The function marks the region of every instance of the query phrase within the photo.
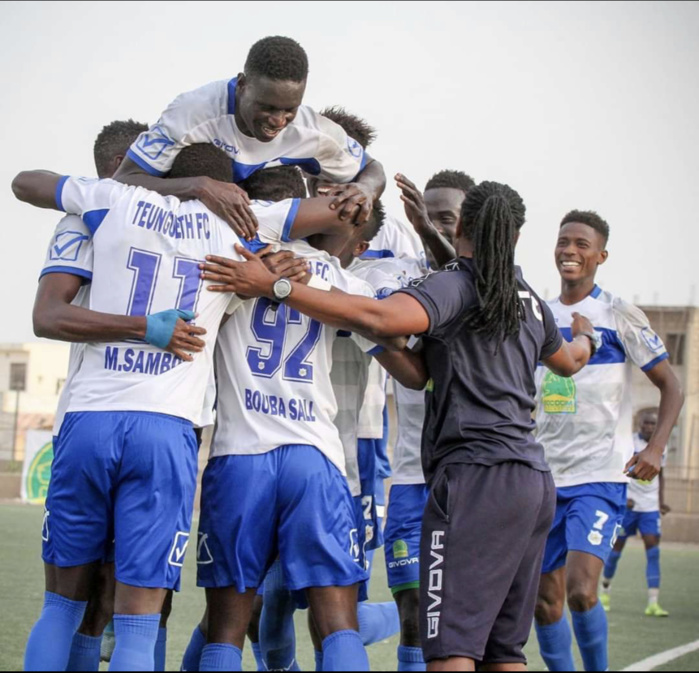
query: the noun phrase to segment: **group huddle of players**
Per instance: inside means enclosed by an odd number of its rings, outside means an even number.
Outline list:
[[[409,224],[385,212],[379,199],[387,184],[383,167],[366,152],[376,134],[368,123],[337,106],[317,113],[302,103],[309,65],[304,50],[290,38],[269,37],[252,46],[242,74],[178,96],[152,127],[130,121],[107,124],[95,142],[96,179],[23,171],[12,184],[18,199],[66,212],[50,243],[33,311],[36,335],[73,342],[68,376],[56,417],[53,467],[42,532],[47,585],[43,609],[26,645],[25,670],[98,670],[104,630],[114,628],[110,670],[164,670],[168,618],[187,548],[196,551],[197,584],[206,589],[207,605],[184,656],[182,670],[239,670],[246,636],[261,670],[297,670],[293,612],[306,607],[318,670],[369,670],[365,647],[400,632],[397,670],[472,670],[477,663],[498,670],[523,670],[523,650],[534,616],[542,655],[550,670],[573,670],[571,630],[563,610],[566,597],[585,670],[607,670],[607,622],[597,589],[604,562],[608,587],[621,550],[617,535],[627,510],[627,477],[653,480],[683,400],[665,349],[641,311],[595,285],[595,272],[607,257],[608,224],[593,211],[572,211],[563,218],[554,247],[562,294],[546,306],[513,270],[510,284],[518,305],[499,302],[517,234],[524,221],[524,204],[512,188],[492,182],[477,184],[461,170],[439,170],[421,191],[403,174],[395,177]],[[514,409],[496,400],[488,419],[472,410],[490,394],[484,385],[463,398],[438,400],[446,366],[506,380],[513,330],[502,326],[502,345],[482,357],[450,349],[448,334],[455,321],[498,342],[499,331],[477,325],[515,325],[526,317],[538,349],[525,357],[536,371],[536,390],[526,378],[509,384],[524,445],[511,438],[512,452],[492,451],[497,460],[467,457],[468,445],[454,458],[450,445],[476,443]],[[659,615],[659,509],[655,480],[645,486],[644,515],[624,523],[648,536],[650,615]],[[630,376],[631,367],[640,366],[662,394],[658,416],[647,419],[634,457]],[[523,554],[497,551],[509,535],[503,501],[527,498],[533,488],[556,506],[553,521],[543,505],[509,539]],[[539,474],[553,474],[556,489],[500,472],[498,483],[482,473],[470,488],[448,463],[480,463],[489,475],[520,460]],[[393,603],[369,603],[367,588],[373,552],[383,544]],[[214,434],[202,485],[200,527],[190,540],[201,428],[214,424]],[[391,462],[387,456],[386,385],[393,385],[397,411],[397,438]],[[479,276],[474,289],[452,290],[472,257]],[[568,341],[579,348],[573,364],[562,366],[551,359]],[[401,323],[401,301],[423,306],[415,323]],[[442,363],[420,348],[430,338],[441,342]],[[469,293],[482,310],[476,318],[458,303]],[[476,545],[448,533],[461,519]],[[478,508],[488,512],[488,529],[467,519]],[[392,479],[384,525],[384,480]],[[540,443],[547,461],[531,458]],[[434,517],[423,531],[425,507]],[[531,436],[535,397],[536,444]]]

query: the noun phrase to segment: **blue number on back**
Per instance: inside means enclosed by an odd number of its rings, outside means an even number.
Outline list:
[[[298,311],[290,310],[284,305],[278,305],[265,298],[260,298],[256,303],[252,319],[251,328],[257,340],[266,345],[266,348],[249,347],[247,353],[247,361],[253,375],[270,378],[278,372],[281,366],[286,338],[287,325],[302,325],[302,316]],[[284,361],[283,379],[301,382],[313,382],[313,365],[307,361],[319,341],[322,331],[322,324],[314,320],[309,320],[308,331]]]
[[[143,316],[149,314],[154,294],[155,282],[161,259],[161,254],[149,252],[131,247],[127,267],[135,272],[127,311],[127,315],[134,316]]]
[[[142,316],[150,314],[159,271],[162,254],[131,248],[127,265],[135,273],[126,314],[132,316]],[[202,282],[200,277],[199,261],[186,258],[177,257],[174,261],[173,278],[180,279],[180,286],[174,307],[183,310],[194,310],[198,301]]]

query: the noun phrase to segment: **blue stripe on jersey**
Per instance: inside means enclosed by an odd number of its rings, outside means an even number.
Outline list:
[[[297,166],[309,175],[319,175],[321,171],[321,166],[317,159],[313,158],[292,158],[280,157],[279,160],[282,165],[290,165]]]
[[[234,183],[239,183],[251,176],[255,172],[264,168],[267,164],[267,162],[252,165],[248,164],[244,164],[236,161],[232,161],[233,169],[233,179]]]
[[[54,273],[64,273],[81,277],[88,280],[92,280],[92,272],[83,269],[67,266],[54,266],[50,267],[47,267],[43,269],[40,275],[40,279],[49,274]]]
[[[109,209],[99,209],[83,213],[82,217],[83,221],[93,235],[94,235],[104,219],[109,212]]]
[[[592,359],[589,361],[588,365],[601,365],[622,363],[626,362],[626,351],[616,331],[611,329],[598,327],[594,330],[601,333],[603,342],[602,346]],[[569,342],[573,340],[571,327],[559,328],[563,337]]]
[[[250,241],[241,238],[240,242],[245,248],[253,254],[266,247],[267,244],[263,243],[259,238],[259,235],[256,235],[254,239]]]
[[[227,113],[232,116],[235,112],[235,108],[236,100],[235,95],[237,83],[237,77],[229,80],[227,87],[228,94],[227,109]]]
[[[65,209],[62,203],[62,192],[66,181],[68,180],[69,176],[62,176],[57,183],[55,191],[55,200],[57,208],[65,213]]]
[[[390,250],[385,249],[383,250],[368,250],[361,255],[361,259],[380,259],[391,258],[395,257],[394,253]]]
[[[601,295],[602,291],[600,287],[595,284],[590,296],[595,299],[596,299]]]
[[[649,363],[642,367],[642,371],[647,372],[653,369],[656,365],[665,360],[670,358],[668,353],[664,353],[659,356]]]
[[[158,177],[164,177],[166,173],[158,170],[150,165],[144,160],[130,149],[129,149],[126,156],[139,166],[142,169],[149,174]]]
[[[293,198],[291,206],[286,217],[281,235],[281,240],[284,242],[291,242],[290,234],[300,205],[300,198]]]
[[[369,355],[374,356],[375,356],[380,354],[384,352],[385,348],[381,346],[378,345],[366,353]]]
[[[360,164],[360,168],[357,174],[353,180],[353,182],[356,182],[359,176],[366,166],[368,157],[365,151],[363,151],[362,158]]]

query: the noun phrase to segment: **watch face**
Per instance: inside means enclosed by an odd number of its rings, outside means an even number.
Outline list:
[[[292,287],[290,282],[286,279],[279,279],[274,283],[273,289],[275,296],[279,301],[286,299],[290,295]]]

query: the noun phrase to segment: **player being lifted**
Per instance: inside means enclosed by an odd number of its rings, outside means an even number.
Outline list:
[[[663,468],[657,478],[650,481],[632,479],[628,486],[627,508],[622,524],[622,529],[605,566],[600,599],[605,610],[610,611],[610,587],[627,540],[640,532],[645,548],[647,561],[646,568],[646,575],[648,590],[648,604],[644,614],[654,617],[668,617],[669,613],[661,608],[658,602],[661,576],[660,560],[661,517],[671,511],[664,499],[665,490]],[[657,412],[647,412],[642,417],[640,431],[634,434],[635,453],[639,453],[646,448],[657,426]],[[665,454],[662,459],[664,468]]]
[[[47,590],[41,617],[31,632],[25,657],[25,670],[66,670],[73,636],[83,617],[91,586],[111,541],[115,539],[115,649],[110,666],[111,670],[152,670],[162,604],[167,589],[177,589],[188,541],[197,471],[197,443],[192,426],[201,422],[218,326],[232,296],[204,292],[197,265],[208,253],[227,252],[240,240],[225,223],[198,201],[186,202],[108,180],[72,179],[36,170],[18,175],[12,186],[17,197],[40,207],[59,209],[81,216],[92,235],[94,262],[89,309],[63,303],[62,313],[54,315],[54,333],[65,340],[87,341],[81,366],[73,381],[69,404],[56,448],[42,534]],[[211,145],[191,147],[177,158],[181,175],[189,177],[203,174],[225,182],[232,172],[227,156]],[[197,311],[198,326],[185,324]],[[194,359],[187,351],[199,352]]]
[[[202,178],[165,181],[161,179],[169,170],[178,152],[191,143],[213,143],[229,156],[233,165],[234,182],[238,183],[265,166],[297,165],[310,175],[316,175],[331,183],[327,187],[334,195],[331,207],[338,210],[342,219],[349,219],[359,208],[359,221],[364,222],[368,218],[374,200],[380,197],[385,185],[384,169],[338,126],[302,104],[308,73],[308,58],[302,47],[290,38],[275,36],[264,38],[255,43],[248,53],[243,72],[233,79],[217,81],[178,96],[155,124],[134,143],[114,179],[185,199],[197,198],[231,224],[239,235],[248,239],[254,237],[257,224],[246,194],[238,186]]]
[[[284,303],[288,310],[297,310],[328,324],[382,338],[408,334],[425,334],[423,354],[401,352],[402,368],[394,367],[392,372],[409,387],[420,388],[431,378],[423,445],[423,464],[431,492],[423,523],[421,553],[421,624],[423,651],[431,670],[473,670],[476,661],[515,671],[526,661],[522,652],[530,631],[536,596],[536,585],[547,532],[553,517],[555,492],[542,449],[532,438],[536,364],[540,359],[561,375],[571,375],[581,369],[592,354],[592,325],[580,315],[575,322],[573,344],[563,342],[549,309],[539,301],[514,264],[514,247],[524,220],[524,205],[517,193],[506,186],[486,181],[471,190],[463,202],[457,238],[458,259],[454,264],[378,302],[336,291],[322,292],[292,281]],[[273,297],[278,278],[253,258],[247,267],[233,261],[226,262],[227,287],[248,296]],[[492,498],[494,492],[507,492],[507,499]]]
[[[597,286],[594,280],[599,267],[607,260],[608,225],[596,212],[571,210],[561,221],[554,257],[561,279],[561,296],[549,303],[561,331],[568,339],[575,312],[585,313],[594,322],[600,347],[587,368],[574,378],[563,380],[541,368],[537,378],[537,439],[543,444],[557,487],[557,512],[547,542],[536,612],[537,633],[541,653],[550,671],[574,671],[570,627],[563,611],[566,597],[586,671],[605,671],[608,667],[606,614],[598,600],[599,577],[613,546],[626,507],[628,472],[636,479],[651,480],[659,473],[663,452],[684,400],[679,383],[669,364],[666,349],[640,310]],[[633,456],[631,374],[633,366],[639,367],[659,390],[661,398],[658,423],[644,450]]]

